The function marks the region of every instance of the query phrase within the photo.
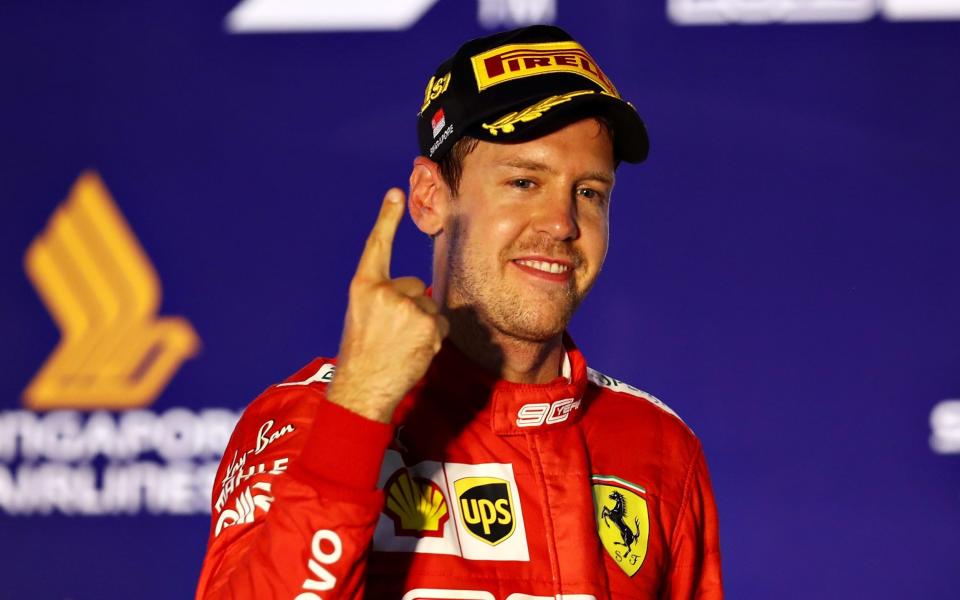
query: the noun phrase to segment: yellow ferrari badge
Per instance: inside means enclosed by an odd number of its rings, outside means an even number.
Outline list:
[[[591,480],[598,534],[604,548],[625,573],[631,577],[640,569],[646,555],[649,537],[649,521],[647,505],[645,498],[646,491],[643,487],[611,475],[592,475]]]

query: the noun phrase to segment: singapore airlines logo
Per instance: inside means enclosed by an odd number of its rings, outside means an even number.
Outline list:
[[[33,240],[25,255],[25,271],[60,330],[61,340],[23,393],[25,404],[31,409],[74,408],[102,408],[121,409],[146,406],[158,396],[183,362],[197,352],[200,340],[189,322],[182,317],[157,317],[161,296],[161,285],[155,269],[100,178],[90,171],[79,176],[65,201],[55,210],[46,228]]]

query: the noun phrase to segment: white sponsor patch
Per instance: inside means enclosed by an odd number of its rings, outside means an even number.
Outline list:
[[[226,475],[221,482],[221,488],[215,506],[217,512],[221,511],[232,494],[243,482],[252,477],[265,474],[273,476],[284,473],[287,469],[288,458],[281,458],[274,460],[271,464],[261,463],[245,468],[247,453],[238,459],[238,454],[236,452]]]
[[[420,588],[408,591],[402,598],[402,600],[497,600],[490,592],[478,590],[434,589],[436,588]]]
[[[493,463],[472,465],[459,463],[443,463],[435,461],[423,461],[406,468],[411,478],[429,480],[443,490],[446,508],[450,513],[440,536],[398,535],[395,523],[387,514],[381,513],[374,534],[373,550],[391,552],[410,552],[452,555],[474,560],[530,561],[519,492],[511,464]],[[395,473],[404,467],[400,453],[388,449],[381,469],[379,487],[383,488]],[[498,485],[503,497],[494,497],[482,490],[476,492],[486,482],[496,491]],[[498,527],[503,532],[498,537],[495,532]],[[483,503],[489,498],[489,508]],[[489,539],[484,539],[485,532]]]
[[[271,504],[274,499],[271,495],[271,484],[267,482],[257,482],[247,488],[237,496],[234,509],[226,509],[221,512],[216,525],[215,536],[219,536],[223,529],[238,524],[248,524],[254,521],[257,509],[264,513],[268,512]]]
[[[336,368],[334,364],[326,363],[321,366],[315,374],[305,380],[297,382],[290,382],[277,384],[276,387],[299,386],[304,386],[314,382],[326,383],[328,384],[332,381]]]
[[[496,600],[495,596],[489,592],[481,590],[466,590],[448,589],[421,588],[408,591],[401,600]],[[595,596],[587,594],[558,594],[554,596],[537,596],[521,593],[511,593],[505,600],[597,600]]]
[[[518,593],[513,593],[506,598],[506,600],[597,600],[595,596],[588,594],[560,594],[553,596],[535,596]]]
[[[683,420],[669,406],[654,396],[631,385],[608,376],[588,367],[588,379],[596,385],[644,399],[660,408],[678,419]]]
[[[255,442],[255,447],[247,450],[242,453],[235,451],[221,481],[221,485],[215,505],[216,511],[221,511],[236,489],[246,480],[252,477],[265,474],[273,476],[286,472],[288,459],[284,458],[276,459],[269,463],[259,462],[251,458],[262,453],[270,445],[295,431],[293,424],[287,424],[281,427],[275,427],[274,419],[268,419],[259,428]]]
[[[396,535],[394,521],[385,514],[381,513],[374,533],[374,550],[397,552],[413,552],[462,556],[459,546],[453,520],[449,519],[444,523],[441,537],[420,537],[404,535]],[[411,478],[420,478],[432,481],[444,492],[444,500],[449,511],[450,509],[450,497],[442,463],[433,461],[424,461],[406,468]],[[388,449],[382,464],[379,487],[383,488],[392,475],[404,466],[400,454]]]

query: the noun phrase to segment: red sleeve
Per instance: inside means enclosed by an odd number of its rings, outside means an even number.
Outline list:
[[[667,579],[665,593],[660,597],[672,600],[723,600],[719,543],[718,517],[706,462],[701,448],[698,443],[697,450],[688,470],[685,486],[684,497],[671,543],[671,567]]]
[[[365,567],[374,528],[383,500],[376,484],[385,450],[392,437],[392,427],[360,416],[325,400],[325,390],[334,369],[330,361],[317,359],[285,383],[270,387],[246,409],[233,433],[221,463],[213,489],[211,533],[195,599],[199,600],[240,599],[268,600],[275,598],[306,600],[363,597]]]

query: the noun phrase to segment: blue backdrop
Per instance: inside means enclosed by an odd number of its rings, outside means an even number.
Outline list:
[[[209,533],[209,473],[236,414],[267,385],[288,375],[315,356],[336,352],[350,275],[385,189],[405,184],[416,149],[414,122],[428,74],[465,39],[529,21],[548,19],[568,29],[586,46],[648,123],[653,147],[647,164],[620,168],[612,208],[612,245],[604,273],[570,328],[591,365],[661,397],[686,419],[707,449],[719,505],[725,581],[730,599],[958,598],[960,582],[960,409],[945,400],[960,397],[960,151],[960,8],[903,16],[904,2],[619,1],[413,0],[408,14],[350,25],[341,13],[378,4],[327,2],[284,25],[266,18],[293,2],[261,0],[258,15],[226,18],[240,1],[170,2],[4,2],[0,7],[0,188],[5,216],[0,222],[0,516],[3,598],[190,598]],[[399,233],[393,272],[429,278],[429,244],[407,220]],[[61,338],[62,321],[113,350],[97,360],[68,347],[58,363],[47,362]],[[107,312],[92,317],[79,287],[96,296],[95,278],[125,282],[138,272],[146,282],[100,295]],[[129,377],[104,375],[128,359],[146,379],[142,390]],[[117,267],[142,246],[143,261]],[[48,392],[26,392],[38,380]]]

